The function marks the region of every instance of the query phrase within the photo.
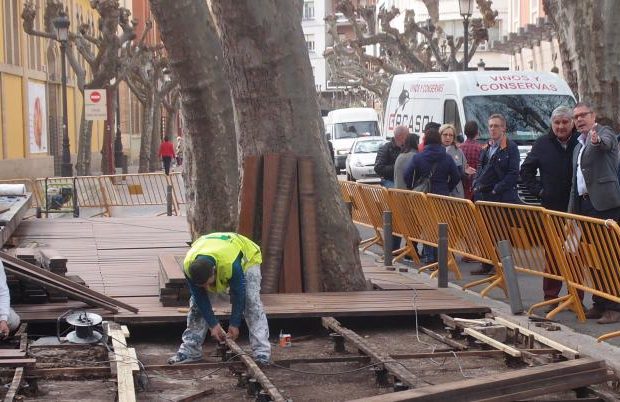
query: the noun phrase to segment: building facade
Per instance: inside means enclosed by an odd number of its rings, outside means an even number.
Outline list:
[[[3,0],[0,4],[0,77],[0,179],[23,177],[53,176],[59,172],[62,141],[62,93],[59,43],[54,40],[36,37],[26,34],[23,29],[21,16],[25,0]],[[74,161],[77,148],[77,135],[83,108],[82,96],[76,85],[75,75],[67,63],[68,130],[71,155]],[[96,30],[96,12],[90,8],[89,0],[69,0],[65,2],[71,30],[83,23],[88,23]],[[104,122],[94,122],[92,139],[93,167],[97,162],[103,139]],[[36,14],[35,29],[43,30],[43,17],[46,0],[35,0]],[[79,63],[87,69],[87,63],[78,55]]]

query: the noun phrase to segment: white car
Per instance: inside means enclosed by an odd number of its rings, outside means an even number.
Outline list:
[[[380,182],[380,179],[374,170],[375,161],[378,151],[387,141],[380,137],[372,136],[357,138],[353,143],[350,152],[346,158],[345,167],[347,178],[349,181],[372,182]]]

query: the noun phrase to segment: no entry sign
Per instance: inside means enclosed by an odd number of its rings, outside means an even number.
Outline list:
[[[107,116],[106,103],[106,93],[105,89],[85,89],[85,120],[106,120]]]

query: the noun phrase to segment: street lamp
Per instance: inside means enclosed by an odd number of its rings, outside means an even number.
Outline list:
[[[459,0],[460,15],[463,17],[464,35],[464,50],[463,67],[463,71],[467,71],[468,59],[468,35],[469,19],[472,15],[473,7],[473,0]]]
[[[116,119],[115,117],[116,125],[116,130],[114,144],[114,150],[115,158],[114,156],[115,163],[115,167],[119,168],[123,168],[123,148],[121,132],[120,113],[120,85],[117,85],[116,90]]]
[[[63,132],[62,153],[61,176],[66,177],[71,177],[73,174],[73,169],[71,161],[69,139],[68,131],[67,92],[66,55],[66,50],[69,34],[70,19],[62,9],[57,17],[53,19],[53,24],[56,30],[57,41],[60,43],[61,57],[62,89],[62,99],[63,113],[62,128]]]

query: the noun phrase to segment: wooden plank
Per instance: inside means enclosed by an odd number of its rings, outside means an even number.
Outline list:
[[[293,175],[293,183],[291,191],[291,198],[286,231],[280,282],[280,292],[285,293],[302,293],[302,274],[301,257],[299,203],[299,198],[297,182],[297,164],[295,164]]]
[[[500,324],[505,326],[511,329],[518,329],[520,333],[526,336],[533,336],[535,340],[541,343],[557,350],[565,357],[569,359],[576,359],[580,355],[578,351],[567,347],[555,341],[548,338],[543,335],[516,324],[500,317],[495,317],[495,321]]]
[[[134,307],[75,283],[64,277],[44,270],[36,266],[19,260],[3,252],[0,252],[0,259],[4,263],[6,271],[12,273],[19,277],[42,285],[43,286],[48,286],[69,296],[79,298],[79,300],[92,303],[99,307],[114,310],[110,305],[121,307],[133,312],[139,311]]]
[[[342,327],[338,321],[331,317],[322,317],[322,323],[325,328],[332,330],[343,336],[347,341],[351,342],[359,349],[368,356],[376,363],[382,363],[386,370],[387,370],[405,384],[413,388],[419,381],[415,375],[398,363],[393,362],[393,360],[387,352],[383,351],[380,347],[369,342],[354,332],[346,328]]]
[[[185,276],[182,269],[177,260],[175,255],[169,254],[160,254],[159,257],[160,268],[161,272],[165,274],[166,283],[175,284],[179,284],[183,285],[186,283]]]
[[[435,332],[427,328],[423,327],[418,327],[422,332],[431,337],[457,349],[458,350],[467,350],[468,346],[442,335]]]
[[[510,355],[514,357],[521,357],[521,352],[517,349],[507,345],[492,338],[472,328],[465,328],[464,333],[477,339],[499,350],[501,350]]]
[[[237,232],[251,239],[256,238],[257,233],[256,220],[258,201],[262,178],[261,171],[261,166],[262,160],[260,156],[252,155],[244,157],[243,168],[243,174],[240,192],[240,203],[239,220]]]
[[[321,268],[319,250],[319,243],[317,223],[317,214],[316,210],[317,206],[314,176],[314,162],[312,157],[300,157],[298,165],[299,185],[299,197],[301,224],[301,237],[302,243],[304,291],[309,292],[320,292],[322,289]]]
[[[32,358],[7,358],[5,359],[0,359],[0,367],[33,367],[36,363],[36,359]]]
[[[525,397],[529,397],[601,382],[609,378],[604,362],[585,358],[491,375],[486,375],[480,378],[456,381],[404,391],[355,400],[369,402],[391,402],[408,401],[425,402],[448,401],[471,402],[475,401],[498,402],[514,401]]]
[[[26,378],[36,378],[52,380],[66,380],[75,379],[80,380],[97,378],[99,379],[111,377],[111,370],[109,366],[105,367],[99,366],[94,366],[92,367],[71,367],[49,368],[36,368],[28,370],[26,374]]]
[[[136,400],[133,373],[134,361],[127,347],[125,338],[121,329],[117,324],[106,322],[105,325],[107,334],[111,338],[113,349],[115,356],[115,364],[117,381],[118,397],[117,402],[135,402]]]
[[[245,364],[251,376],[255,378],[269,395],[274,402],[285,402],[286,400],[279,391],[257,365],[242,348],[237,345],[231,338],[226,339],[226,344],[231,351]]]
[[[14,401],[16,394],[18,391],[21,384],[24,372],[24,367],[19,367],[15,369],[14,376],[8,391],[4,399],[5,402],[10,402]]]

